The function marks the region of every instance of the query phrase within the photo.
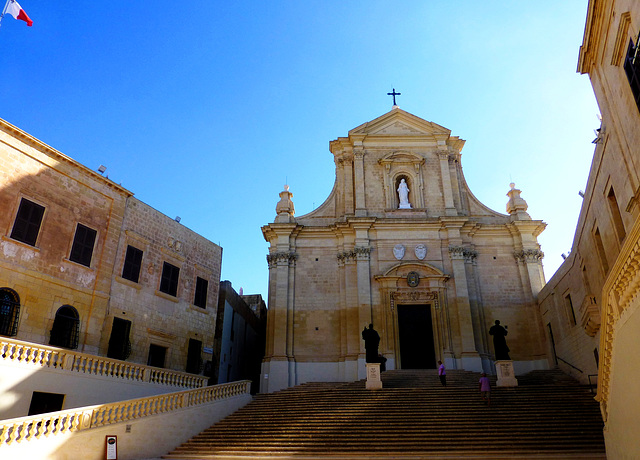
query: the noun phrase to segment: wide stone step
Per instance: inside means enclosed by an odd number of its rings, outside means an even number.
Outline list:
[[[491,407],[487,406],[480,398],[477,386],[479,374],[463,371],[451,371],[448,376],[448,387],[441,387],[435,371],[389,371],[382,374],[384,389],[375,391],[365,390],[363,381],[350,383],[310,383],[271,394],[257,395],[253,402],[192,439],[164,458],[234,459],[253,458],[293,459],[312,458],[434,458],[440,454],[451,458],[469,458],[474,454],[480,458],[568,458],[603,458],[604,446],[599,408],[588,388],[559,372],[539,372],[518,380],[523,384],[515,388],[493,388]]]

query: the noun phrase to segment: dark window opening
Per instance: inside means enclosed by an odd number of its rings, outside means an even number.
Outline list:
[[[166,347],[161,346],[153,344],[150,344],[147,365],[154,367],[165,368],[165,361],[167,349]]]
[[[91,229],[81,224],[77,224],[76,231],[69,259],[70,260],[86,266],[90,266],[95,242],[97,234],[96,230]]]
[[[206,308],[207,298],[208,285],[208,281],[202,278],[198,277],[196,279],[196,283],[194,301],[194,305],[202,308]]]
[[[35,245],[40,228],[45,208],[22,197],[10,237],[16,240],[32,246],[36,246]]]
[[[13,336],[17,335],[20,307],[20,302],[18,294],[10,288],[2,288],[0,291],[0,335],[7,336]]]
[[[131,326],[131,321],[115,317],[114,318],[108,347],[107,356],[110,358],[125,360],[131,355],[131,343],[129,338]]]
[[[132,246],[128,245],[127,248],[122,274],[122,278],[138,283],[141,270],[142,263],[143,251]]]
[[[188,352],[186,370],[186,372],[195,374],[199,374],[201,372],[202,364],[201,352],[202,348],[202,342],[198,340],[193,339],[189,339]]]
[[[62,410],[65,396],[64,394],[40,392],[34,391],[31,399],[28,416],[36,415],[44,413],[54,412]]]
[[[640,55],[638,47],[634,46],[633,41],[630,40],[624,63],[624,69],[629,82],[630,87],[632,91],[633,97],[638,108],[640,111]]]
[[[64,305],[57,310],[50,336],[49,344],[53,346],[75,349],[78,347],[79,337],[79,316],[77,310],[73,307],[68,305]]]
[[[166,262],[164,262],[163,267],[160,286],[160,291],[173,296],[177,296],[177,292],[179,275],[180,268]]]

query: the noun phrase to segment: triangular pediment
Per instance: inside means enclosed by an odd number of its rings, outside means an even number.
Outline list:
[[[363,124],[349,131],[349,136],[360,135],[374,136],[378,135],[383,136],[434,136],[443,135],[448,137],[452,131],[435,123],[427,121],[400,109],[395,106],[391,111],[369,122]]]

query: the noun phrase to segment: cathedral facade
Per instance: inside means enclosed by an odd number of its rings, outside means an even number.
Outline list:
[[[274,222],[261,228],[269,245],[269,303],[266,350],[260,390],[269,392],[310,381],[351,381],[365,377],[365,351],[361,331],[371,323],[381,337],[379,352],[387,360],[386,369],[434,368],[441,359],[448,368],[490,372],[495,355],[489,329],[496,319],[509,328],[507,339],[516,373],[547,367],[545,338],[535,300],[544,283],[541,252],[537,238],[547,224],[529,217],[526,204],[513,184],[508,192],[507,214],[497,213],[481,203],[468,188],[461,169],[461,151],[465,142],[446,128],[415,116],[394,106],[390,112],[357,127],[329,144],[336,166],[335,186],[326,201],[311,213],[296,218],[290,190],[281,191]]]

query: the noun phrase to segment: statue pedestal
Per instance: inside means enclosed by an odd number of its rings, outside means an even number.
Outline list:
[[[497,377],[497,387],[513,387],[518,386],[518,382],[515,376],[513,366],[513,362],[510,360],[501,360],[495,362],[496,371]]]
[[[382,384],[380,370],[380,363],[366,363],[367,376],[366,385],[366,389],[382,389]]]

